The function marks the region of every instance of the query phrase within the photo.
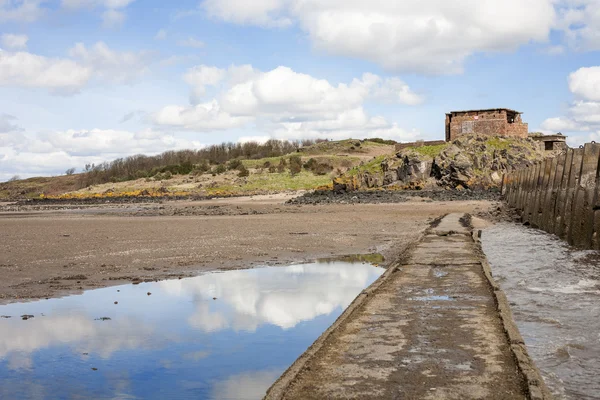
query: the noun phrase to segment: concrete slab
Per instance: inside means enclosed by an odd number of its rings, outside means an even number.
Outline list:
[[[460,222],[461,215],[449,215],[420,243],[415,246],[406,263],[387,275],[387,279],[375,291],[369,291],[363,302],[327,336],[301,368],[291,376],[284,375],[271,389],[266,399],[468,399],[525,399],[525,378],[520,374],[498,313],[492,287],[487,278],[477,246],[468,235],[469,231]],[[448,232],[461,232],[448,236],[436,236]]]

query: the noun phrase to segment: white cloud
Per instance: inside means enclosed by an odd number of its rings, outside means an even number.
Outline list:
[[[211,17],[219,18],[231,22],[242,24],[250,24],[262,26],[284,27],[289,26],[292,22],[290,18],[282,15],[288,2],[287,0],[256,0],[250,1],[228,0],[207,0],[201,5]]]
[[[16,174],[22,177],[40,175],[59,174],[71,167],[81,167],[88,163],[100,163],[135,154],[156,154],[169,150],[203,148],[200,142],[183,139],[174,135],[150,130],[135,132],[119,130],[104,130],[100,129],[56,131],[35,134],[28,134],[19,130],[15,131],[14,117],[6,119],[14,131],[6,134],[0,131],[0,180],[5,180]]]
[[[117,83],[132,83],[138,78],[149,71],[148,65],[153,61],[154,57],[151,52],[122,52],[110,49],[105,43],[99,42],[89,48],[78,42],[69,52],[70,58],[50,58],[23,51],[19,52],[0,51],[0,86],[24,87],[33,88],[44,88],[55,94],[71,94],[76,93],[89,82],[92,77]]]
[[[600,66],[593,66],[595,67],[581,68],[569,75],[569,88],[572,93],[584,99],[594,101],[600,101]]]
[[[204,42],[196,38],[192,37],[189,37],[186,39],[178,41],[178,45],[183,47],[202,48],[205,46]]]
[[[196,131],[209,131],[229,129],[243,126],[252,121],[252,118],[241,116],[233,116],[228,113],[223,111],[220,106],[216,101],[200,104],[189,107],[185,106],[171,105],[164,107],[150,117],[156,125]]]
[[[591,51],[600,50],[600,3],[596,0],[558,0],[556,4],[558,11],[558,19],[556,27],[565,33],[567,43],[570,47],[580,51]]]
[[[187,71],[183,77],[185,82],[192,87],[191,103],[196,105],[206,93],[206,86],[215,86],[221,82],[226,75],[226,71],[219,68],[202,65],[191,68]]]
[[[89,9],[100,8],[104,9],[101,15],[104,27],[109,28],[113,28],[121,26],[124,22],[126,18],[126,14],[123,9],[136,0],[62,0],[61,3],[62,7],[69,10]]]
[[[368,2],[356,0],[263,0],[250,2],[243,0],[205,0],[202,6],[210,16],[234,23],[268,26],[272,25],[285,26],[297,21],[317,49],[333,54],[371,60],[390,70],[397,70],[446,74],[461,72],[466,58],[478,52],[510,51],[531,42],[546,42],[556,17],[553,0],[505,0],[500,8],[498,0],[465,0],[449,2],[445,0],[405,0],[401,1],[375,0]]]
[[[268,136],[243,136],[238,138],[237,142],[241,143],[254,142],[258,143],[263,144],[272,139],[272,137]]]
[[[546,119],[541,125],[542,130],[548,133],[554,133],[558,131],[571,135],[567,142],[571,145],[579,145],[591,140],[597,140],[600,135],[600,66],[579,68],[568,76],[568,82],[570,91],[575,97],[566,111],[565,116],[555,117]]]
[[[44,10],[40,5],[46,1],[42,0],[0,0],[0,22],[11,21],[22,23],[25,22],[33,22],[39,19],[44,14]]]
[[[87,83],[92,74],[92,69],[67,59],[49,58],[25,52],[12,53],[0,51],[0,86],[4,86],[46,88],[55,93],[72,93],[76,92]]]
[[[162,40],[166,39],[167,35],[167,31],[164,29],[160,29],[156,34],[154,38],[156,39],[154,40]]]
[[[394,135],[395,140],[412,137],[417,133],[404,131],[379,116],[369,117],[362,106],[366,101],[379,101],[411,105],[421,104],[423,97],[413,92],[408,85],[396,77],[382,78],[373,74],[365,74],[360,78],[347,83],[332,84],[327,80],[296,72],[289,68],[281,66],[266,72],[259,71],[249,65],[235,66],[223,69],[202,65],[189,69],[183,79],[192,87],[191,104],[200,103],[209,88],[214,89],[214,99],[191,107],[171,105],[160,110],[153,115],[153,122],[158,125],[193,130],[232,129],[255,123],[266,135],[261,136],[289,139],[299,139],[307,137],[333,138],[366,137]]]
[[[4,134],[10,132],[18,131],[22,129],[14,122],[18,119],[17,118],[11,115],[5,114],[0,114],[0,134]],[[0,144],[1,146],[3,141],[1,137],[0,136]]]
[[[121,26],[125,22],[126,16],[124,12],[113,9],[108,9],[102,13],[103,26],[107,28],[113,28]]]
[[[17,34],[2,34],[0,37],[0,42],[5,48],[18,50],[23,49],[27,47],[28,37],[27,35]]]
[[[77,43],[69,52],[70,56],[89,68],[94,71],[94,75],[102,79],[118,83],[131,83],[141,76],[149,71],[148,65],[153,61],[153,53],[145,51],[135,52],[122,52],[111,49],[103,42],[99,42],[88,48],[82,43]]]
[[[541,125],[542,130],[549,133],[553,133],[571,131],[579,130],[581,126],[574,121],[568,118],[564,117],[553,117],[545,120]]]

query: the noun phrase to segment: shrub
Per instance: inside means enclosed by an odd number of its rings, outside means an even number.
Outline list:
[[[308,170],[312,171],[315,167],[317,165],[317,161],[313,158],[311,158],[306,162],[304,163],[303,167]]]
[[[271,164],[268,168],[268,172],[270,173],[274,173],[278,171],[278,168],[272,165]]]
[[[74,174],[76,170],[75,168],[70,168],[65,171],[66,176],[67,175],[69,175],[69,176]]]
[[[302,164],[301,157],[295,155],[290,157],[290,163],[289,161],[290,167],[290,171],[292,175],[296,175],[301,172],[302,168]]]
[[[287,165],[287,163],[283,157],[280,161],[279,165],[277,166],[277,170],[279,173],[283,173],[284,172]]]
[[[219,164],[215,168],[214,167],[212,172],[215,174],[220,174],[225,173],[227,169],[226,169],[225,165],[221,164]]]
[[[316,175],[325,175],[329,173],[334,169],[332,165],[325,163],[318,163],[312,170],[312,172]]]
[[[238,169],[239,170],[238,177],[245,177],[249,176],[249,171],[245,166],[241,165]]]
[[[235,159],[228,162],[228,170],[236,170],[236,169],[241,171],[240,167],[241,167],[245,168],[242,163],[239,159]]]

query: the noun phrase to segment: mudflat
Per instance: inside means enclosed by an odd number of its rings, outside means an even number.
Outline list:
[[[127,283],[181,278],[219,269],[235,269],[271,265],[280,265],[351,254],[382,253],[389,263],[422,233],[433,219],[448,213],[472,213],[494,207],[493,202],[480,200],[426,202],[417,200],[394,204],[355,204],[295,205],[285,204],[286,196],[255,197],[200,201],[175,201],[147,204],[112,204],[88,206],[61,205],[45,207],[12,206],[4,203],[0,209],[0,303],[59,296],[89,289]]]

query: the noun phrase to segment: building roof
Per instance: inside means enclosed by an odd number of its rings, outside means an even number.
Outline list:
[[[523,114],[523,113],[512,109],[504,108],[493,108],[491,109],[479,109],[471,110],[451,111],[452,112],[446,114],[465,113],[480,112],[501,111],[506,111],[518,114]]]
[[[549,141],[558,142],[562,142],[566,141],[567,137],[561,133],[557,133],[559,134],[547,135],[540,135],[530,134],[529,137],[534,140],[541,141],[545,141],[543,142]]]

